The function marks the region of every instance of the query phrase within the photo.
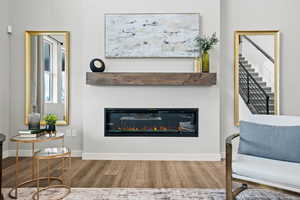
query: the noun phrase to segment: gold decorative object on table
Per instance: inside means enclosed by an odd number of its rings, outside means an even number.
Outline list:
[[[36,152],[35,148],[35,144],[39,143],[43,143],[53,141],[62,140],[62,148],[64,145],[64,133],[56,133],[56,134],[52,136],[48,134],[43,135],[39,137],[31,138],[32,137],[27,137],[15,136],[10,139],[11,142],[15,142],[16,144],[16,154],[15,175],[15,187],[10,190],[9,195],[10,198],[17,199],[18,197],[18,188],[25,185],[33,182],[37,182],[37,180],[48,180],[49,178],[49,177],[42,177],[36,178],[34,161],[33,157]],[[20,163],[19,160],[19,156],[20,144],[29,144],[31,143],[32,145],[32,175],[31,179],[21,183],[19,183],[19,167]],[[59,178],[55,177],[50,177],[50,179],[51,180],[56,180],[60,182],[62,182],[63,181]],[[14,191],[14,196],[13,194]]]
[[[194,61],[194,72],[199,73],[203,72],[202,71],[202,61],[201,57],[196,57]]]
[[[35,161],[37,170],[37,178],[36,176],[37,184],[37,191],[33,194],[32,199],[35,200],[39,200],[40,194],[43,191],[47,190],[51,188],[64,188],[66,189],[66,193],[60,197],[56,198],[56,200],[59,200],[65,198],[71,191],[71,180],[68,186],[65,183],[65,170],[70,169],[71,167],[71,151],[69,148],[65,147],[55,147],[53,148],[46,148],[40,151],[34,153],[34,157],[33,157]],[[50,181],[51,179],[55,179],[57,177],[51,177],[50,174],[50,170],[49,161],[54,159],[62,159],[62,164],[61,169],[62,173],[61,184],[55,185],[50,185]],[[48,170],[48,176],[46,177],[48,180],[48,186],[43,188],[40,187],[40,175],[39,168],[41,159],[42,160],[47,160]],[[69,161],[69,167],[67,168],[66,169],[65,160],[68,159]],[[51,198],[52,200],[55,198]],[[71,179],[70,176],[69,179]]]

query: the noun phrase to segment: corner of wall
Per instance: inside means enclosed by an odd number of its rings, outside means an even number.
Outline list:
[[[7,27],[9,24],[9,0],[4,0],[1,2],[0,13],[0,46],[3,51],[1,51],[0,60],[0,110],[1,114],[0,119],[0,132],[2,132],[5,136],[6,134],[6,140],[4,143],[3,148],[4,156],[7,156],[8,146],[8,140],[10,133],[10,129],[9,125],[10,119],[10,109],[9,111],[10,103],[10,77],[9,79],[10,71],[10,60],[9,62],[10,54],[10,38],[8,34],[7,33]]]

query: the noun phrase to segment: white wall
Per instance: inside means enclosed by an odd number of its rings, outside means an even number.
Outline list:
[[[204,124],[201,134],[209,139],[208,144],[197,143],[186,149],[181,145],[177,145],[182,141],[173,142],[185,152],[194,152],[197,145],[199,151],[216,152],[219,148],[218,134],[220,117],[222,138],[239,130],[233,124],[233,35],[235,30],[257,30],[280,29],[282,34],[281,59],[281,106],[283,114],[300,115],[300,94],[297,90],[300,71],[298,57],[300,50],[299,42],[300,29],[298,24],[300,1],[296,0],[269,0],[265,1],[257,0],[248,1],[232,0],[221,0],[221,7],[218,0],[208,1],[203,0],[171,1],[130,0],[125,3],[115,0],[108,1],[84,0],[57,0],[47,1],[29,0],[23,1],[9,0],[10,14],[10,20],[14,28],[14,33],[12,37],[11,66],[11,106],[11,135],[15,134],[18,129],[24,128],[23,122],[24,102],[24,53],[23,34],[26,29],[39,30],[71,30],[72,49],[71,56],[71,127],[77,128],[78,137],[67,138],[67,142],[74,149],[82,149],[83,118],[86,131],[91,132],[91,139],[102,130],[96,125],[89,127],[87,120],[101,120],[103,106],[102,97],[107,92],[111,92],[122,101],[129,101],[125,106],[132,106],[129,94],[146,94],[146,102],[141,104],[142,100],[135,105],[144,106],[149,103],[147,98],[152,100],[158,106],[176,106],[169,102],[181,103],[175,100],[182,92],[188,96],[182,99],[182,104],[200,107],[200,124]],[[85,86],[85,72],[89,71],[88,64],[91,58],[103,56],[104,47],[103,38],[103,12],[145,12],[200,12],[203,16],[202,21],[205,33],[210,33],[217,31],[221,38],[221,55],[220,72],[218,65],[218,47],[212,54],[212,71],[218,71],[219,81],[218,86],[210,88],[189,88],[177,90],[173,88],[164,87],[156,91],[157,87],[146,87],[142,89],[134,88],[128,89],[130,93],[125,93],[125,87],[119,87],[121,92],[117,94],[117,89]],[[192,60],[150,59],[146,62],[142,59],[132,60],[123,59],[119,60],[106,60],[109,71],[193,71]],[[1,52],[1,70],[9,63],[7,54]],[[99,151],[111,151],[107,146],[111,141],[101,141],[100,142],[104,147],[99,146]],[[1,5],[1,25],[4,19],[2,15],[6,16],[6,7]],[[164,94],[160,103],[152,96]],[[84,147],[90,152],[89,141],[84,141]],[[116,141],[116,144],[128,145],[128,141]],[[116,105],[115,98],[111,98],[110,106]],[[218,93],[220,85],[222,98],[220,103]],[[167,145],[164,150],[175,152],[174,145],[170,151]],[[204,98],[209,98],[212,102],[203,102]],[[5,101],[8,106],[7,99],[1,97],[1,101]],[[88,105],[88,98],[91,98],[90,102],[94,107]],[[83,113],[82,105],[88,110]],[[1,29],[1,38],[5,35]],[[4,91],[5,96],[10,91]],[[224,146],[222,141],[222,151],[224,151]],[[205,145],[205,151],[200,146]],[[5,39],[5,46],[9,42]],[[148,141],[144,140],[140,145]],[[221,103],[221,110],[218,109]],[[160,148],[164,144],[159,144]],[[11,145],[11,150],[15,147]]]
[[[233,116],[233,58],[233,46],[234,30],[275,30],[279,29],[281,33],[281,104],[282,114],[293,115],[300,115],[300,93],[297,89],[300,80],[299,76],[300,72],[298,55],[300,51],[299,40],[300,31],[299,22],[299,15],[300,1],[296,0],[268,0],[264,1],[258,0],[247,1],[235,0],[222,1],[221,20],[222,39],[221,52],[221,70],[222,78],[221,82],[222,88],[222,101],[222,133],[224,137],[233,133],[238,132],[238,128],[234,127]],[[223,141],[222,146],[224,152],[224,143]]]
[[[0,133],[4,133],[7,137],[9,134],[9,119],[10,113],[9,111],[10,105],[9,101],[10,95],[9,72],[10,74],[9,67],[10,67],[9,62],[9,54],[10,48],[9,41],[9,37],[7,33],[7,25],[9,24],[8,13],[8,0],[1,0],[0,9],[0,64]],[[4,145],[4,151],[7,151],[7,142],[5,142]]]
[[[269,59],[253,46],[250,42],[245,39],[243,39],[242,47],[242,51],[240,52],[252,66],[255,70],[255,72],[258,72],[260,77],[262,77],[264,82],[266,82],[267,86],[271,88],[273,93],[275,88],[274,75],[275,71],[275,67],[274,63],[269,60]],[[275,37],[272,35],[256,35],[254,36],[248,36],[250,39],[258,45],[269,55],[275,60],[275,49],[274,51],[275,43]]]
[[[56,30],[71,31],[71,75],[70,86],[71,99],[70,112],[71,118],[70,127],[76,129],[77,135],[76,137],[67,137],[65,141],[67,145],[71,147],[74,151],[81,150],[82,142],[82,89],[84,85],[83,75],[84,73],[83,66],[81,62],[82,56],[82,9],[81,0],[53,0],[49,1],[31,0],[22,1],[16,0],[9,0],[9,4],[11,12],[9,16],[14,30],[11,40],[12,49],[11,54],[12,59],[11,64],[11,82],[12,84],[11,93],[12,91],[11,100],[12,107],[11,112],[11,135],[15,135],[19,129],[24,129],[24,101],[25,91],[24,82],[25,84],[24,75],[25,70],[24,63],[24,32],[27,30]],[[16,147],[13,143],[8,147],[12,150]],[[27,144],[24,148],[31,148]],[[65,127],[59,129],[65,130],[67,128]]]
[[[219,85],[211,87],[110,87],[106,87],[85,86],[84,91],[84,105],[83,112],[84,138],[83,149],[85,157],[91,158],[106,158],[103,153],[118,155],[122,153],[128,154],[141,153],[155,154],[158,153],[171,155],[176,154],[195,154],[200,155],[199,159],[201,159],[201,154],[210,155],[219,155],[220,151],[220,132],[219,127],[220,121],[219,116],[220,108]],[[203,32],[207,34],[217,33],[219,38],[220,30],[220,0],[214,0],[209,1],[203,0],[189,0],[183,1],[163,0],[133,0],[122,3],[117,0],[107,0],[103,1],[89,0],[84,3],[83,11],[84,9],[83,62],[86,71],[90,71],[88,65],[89,61],[95,57],[104,58],[104,13],[189,13],[200,13]],[[186,107],[199,108],[199,138],[112,138],[104,137],[104,107],[118,107],[149,108],[170,107],[177,108]],[[146,72],[189,72],[193,71],[193,59],[106,59],[107,71]],[[212,72],[219,72],[219,47],[211,52]]]
[[[189,153],[198,153],[218,155],[220,151],[220,125],[219,115],[220,109],[219,85],[211,87],[98,87],[85,86],[85,72],[90,70],[88,66],[91,59],[95,57],[104,58],[104,13],[134,13],[138,12],[145,13],[153,12],[157,13],[164,12],[178,13],[185,12],[197,12],[201,14],[201,21],[204,33],[210,34],[216,32],[220,37],[220,0],[207,1],[203,0],[191,0],[175,2],[170,0],[163,1],[133,0],[125,3],[115,0],[107,0],[103,1],[91,0],[84,1],[76,0],[60,0],[48,1],[28,0],[24,1],[10,0],[10,10],[15,11],[10,13],[11,23],[15,29],[12,38],[12,47],[11,56],[18,59],[12,59],[11,68],[12,98],[11,121],[11,135],[16,134],[17,130],[25,128],[23,124],[24,100],[24,30],[65,30],[71,32],[71,123],[70,127],[75,128],[77,133],[77,137],[67,137],[66,142],[74,150],[83,150],[88,153]],[[196,139],[186,138],[168,138],[164,140],[160,138],[132,139],[104,139],[103,118],[103,107],[198,107],[200,115],[200,137]],[[107,71],[138,71],[142,72],[153,71],[166,71],[187,72],[193,71],[193,59],[188,59],[106,59]],[[219,46],[211,52],[212,72],[219,72]],[[10,144],[10,150],[15,149],[14,144]],[[28,145],[21,148],[29,148]]]
[[[249,109],[247,105],[241,96],[239,94],[239,102],[240,108],[239,106],[240,111],[239,109],[240,113],[239,111],[240,114],[239,119],[242,120],[246,120],[248,119],[253,115]]]

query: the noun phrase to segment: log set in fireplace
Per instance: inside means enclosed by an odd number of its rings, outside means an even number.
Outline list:
[[[165,108],[161,109],[159,108],[155,109],[127,108],[105,108],[105,136],[112,137],[156,137],[198,137],[198,109],[192,108],[175,108],[169,109]]]

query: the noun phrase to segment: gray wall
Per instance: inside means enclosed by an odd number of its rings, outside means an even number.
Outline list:
[[[7,26],[9,22],[8,17],[8,0],[1,0],[0,7],[0,133],[2,133],[6,135],[9,135],[9,118],[10,114],[9,110],[10,106],[9,100],[10,96],[10,85],[9,81],[10,81],[9,77],[10,71],[9,54],[10,48],[9,41],[9,37],[7,33]],[[7,142],[5,142],[4,149],[5,152],[7,149]]]
[[[223,138],[228,135],[236,132],[239,130],[234,127],[233,116],[233,52],[233,46],[234,30],[275,30],[279,29],[281,32],[281,106],[282,114],[287,115],[300,115],[300,93],[297,89],[300,80],[299,76],[300,72],[299,61],[299,51],[300,53],[299,39],[300,31],[299,22],[300,12],[299,14],[300,1],[296,0],[268,0],[264,1],[258,0],[245,1],[237,0],[228,0],[222,1],[221,20],[222,40],[221,49],[221,60],[222,88],[221,92],[222,114],[222,132]],[[222,142],[222,150],[224,146]]]

